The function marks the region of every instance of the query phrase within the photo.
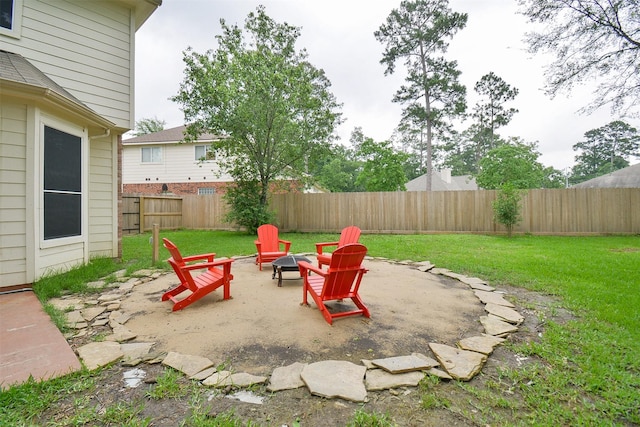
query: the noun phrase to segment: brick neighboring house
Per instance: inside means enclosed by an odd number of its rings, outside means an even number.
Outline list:
[[[177,195],[196,194],[200,195],[220,193],[224,193],[224,189],[233,179],[227,174],[221,174],[215,158],[215,154],[211,149],[212,142],[219,139],[218,135],[208,134],[201,135],[198,141],[193,143],[182,143],[186,126],[181,126],[123,140],[123,193],[146,194],[173,194]]]

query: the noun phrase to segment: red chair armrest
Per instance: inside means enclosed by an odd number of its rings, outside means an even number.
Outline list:
[[[329,246],[337,246],[338,244],[338,242],[323,242],[319,243],[316,243],[316,251],[318,254],[322,254],[323,248]]]
[[[287,252],[288,254],[291,245],[291,241],[288,241],[280,239],[278,240],[279,244],[283,244],[284,246],[284,252]]]
[[[208,259],[210,263],[214,260],[216,253],[209,253],[205,254],[202,254],[182,257],[183,261],[185,262],[189,262],[197,260],[206,259]]]
[[[181,269],[188,270],[195,270],[215,267],[218,266],[227,266],[228,263],[229,265],[236,260],[232,259],[226,259],[222,260],[217,260],[219,261],[201,263],[182,266]]]
[[[322,276],[326,276],[327,272],[305,261],[299,261],[298,264],[301,276],[305,276],[311,271],[317,274]]]

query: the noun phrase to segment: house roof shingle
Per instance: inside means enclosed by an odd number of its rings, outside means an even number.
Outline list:
[[[0,79],[42,88],[49,89],[83,107],[89,109],[88,107],[62,87],[55,82],[21,55],[6,51],[0,49]]]
[[[436,171],[435,169],[432,173],[432,191],[452,191],[477,190],[478,188],[474,178],[469,175],[455,176],[450,176],[450,170]],[[425,191],[426,187],[426,173],[405,184],[407,191]]]
[[[605,175],[588,180],[573,186],[575,188],[640,188],[640,163],[621,169],[615,171]]]
[[[185,125],[147,134],[123,140],[123,144],[157,143],[173,143],[180,142],[184,137],[184,133],[186,129]],[[198,139],[200,141],[210,141],[221,138],[218,135],[212,134],[201,134]]]

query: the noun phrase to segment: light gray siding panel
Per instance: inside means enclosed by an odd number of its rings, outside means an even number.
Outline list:
[[[228,175],[224,174],[219,176],[219,167],[216,161],[202,163],[195,160],[195,145],[203,144],[185,144],[144,145],[145,147],[156,146],[162,146],[163,158],[162,163],[141,163],[141,145],[125,146],[123,150],[123,184],[129,184],[155,182],[180,183],[189,182],[228,182],[234,180]]]
[[[113,252],[113,239],[116,222],[113,200],[115,196],[114,191],[114,182],[115,178],[113,160],[116,147],[115,142],[111,137],[92,141],[90,148],[90,160],[92,172],[89,184],[89,240],[90,256],[116,256]]]
[[[5,102],[0,105],[0,287],[9,285],[27,283],[26,254],[26,147],[27,105]]]
[[[131,27],[131,12],[125,3],[93,1],[24,0],[21,39],[3,38],[3,48],[22,55],[51,78],[99,114],[123,128],[132,128],[131,118],[132,82],[133,75],[130,60],[133,47],[130,42],[135,29]]]
[[[37,276],[40,277],[46,274],[68,269],[74,266],[84,264],[84,255],[83,242],[73,244],[57,246],[50,248],[40,250],[40,267]]]
[[[55,67],[57,71],[57,75],[47,74],[59,84],[69,90],[74,90],[63,85],[63,81],[86,81],[89,75],[98,82],[111,82],[126,86],[128,82],[128,64],[125,60],[110,62],[108,56],[96,57],[88,57],[77,51],[69,51],[63,46],[52,46],[46,42],[47,33],[37,32],[26,33],[35,39],[30,43],[34,56],[46,56],[46,64],[37,59],[30,60],[34,65],[42,70]],[[97,50],[94,54],[100,54]]]

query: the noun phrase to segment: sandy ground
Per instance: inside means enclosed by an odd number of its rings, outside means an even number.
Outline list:
[[[260,272],[253,258],[237,259],[232,266],[231,299],[224,301],[219,289],[180,311],[171,312],[172,302],[161,300],[161,294],[178,283],[174,272],[138,286],[122,304],[121,310],[134,316],[125,324],[137,337],[136,342],[155,342],[157,351],[171,351],[207,357],[216,363],[226,363],[254,374],[268,374],[273,368],[296,362],[310,362],[333,359],[358,361],[364,358],[369,359],[404,355],[418,352],[431,356],[427,343],[436,342],[453,345],[461,338],[477,335],[484,332],[478,318],[484,314],[483,306],[467,285],[449,278],[422,272],[412,267],[379,260],[365,260],[364,265],[370,270],[364,277],[359,293],[372,314],[370,319],[359,316],[337,319],[329,326],[309,296],[310,306],[302,306],[302,282],[296,272],[284,272],[283,287],[277,287],[277,279],[272,279],[272,267],[266,264]],[[338,310],[342,304],[352,307],[351,300],[333,304]]]

